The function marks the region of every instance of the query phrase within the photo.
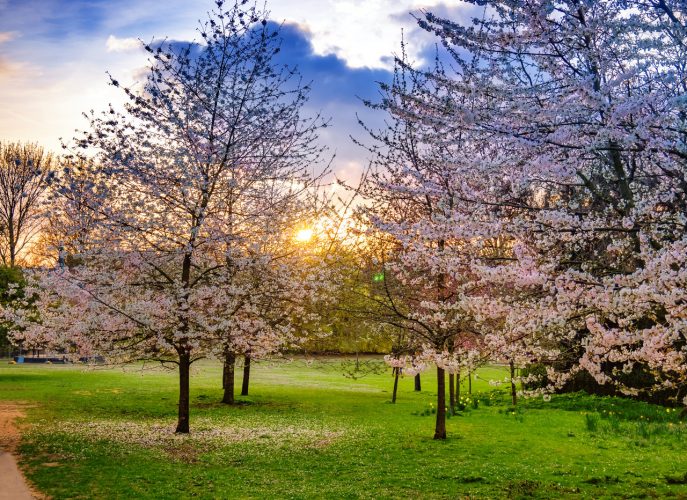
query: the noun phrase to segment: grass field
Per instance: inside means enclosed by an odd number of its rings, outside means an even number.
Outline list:
[[[680,422],[677,411],[621,399],[591,397],[578,394],[553,397],[552,401],[530,400],[512,409],[504,392],[494,390],[483,380],[504,378],[506,371],[497,367],[483,369],[473,387],[474,403],[448,421],[449,440],[434,442],[432,404],[436,396],[432,375],[423,375],[423,393],[414,393],[412,377],[401,380],[398,402],[390,405],[392,381],[388,371],[354,380],[342,376],[341,359],[326,359],[308,363],[302,360],[255,364],[250,395],[233,408],[220,404],[220,365],[207,362],[196,365],[192,380],[192,435],[174,436],[176,388],[176,374],[159,369],[134,367],[85,371],[73,366],[1,365],[0,370],[0,400],[29,403],[19,458],[28,478],[43,492],[55,498],[558,498],[596,498],[687,497],[687,424]]]

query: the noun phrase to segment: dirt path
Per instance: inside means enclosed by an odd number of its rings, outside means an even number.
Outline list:
[[[45,497],[36,494],[30,489],[26,481],[18,468],[15,458],[12,454],[19,442],[20,434],[15,422],[16,419],[24,416],[21,405],[9,403],[0,403],[0,500],[29,500]]]

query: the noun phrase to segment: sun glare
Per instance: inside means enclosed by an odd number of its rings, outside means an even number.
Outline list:
[[[303,243],[307,242],[311,240],[313,236],[313,230],[311,229],[305,228],[307,229],[302,229],[297,232],[295,236],[295,241],[302,243]]]

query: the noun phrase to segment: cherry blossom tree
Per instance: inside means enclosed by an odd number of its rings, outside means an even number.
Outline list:
[[[472,270],[481,250],[481,235],[472,231],[472,227],[459,222],[478,215],[463,200],[468,186],[461,184],[462,174],[460,163],[465,156],[483,154],[480,144],[465,136],[454,136],[454,127],[447,127],[438,119],[427,120],[420,114],[425,100],[451,105],[452,97],[420,72],[410,72],[405,57],[400,57],[392,84],[382,86],[383,98],[380,104],[367,104],[387,113],[389,117],[387,128],[380,131],[367,129],[375,143],[369,147],[374,156],[368,181],[362,191],[368,202],[360,211],[370,229],[368,237],[386,239],[388,250],[379,263],[382,273],[377,292],[369,296],[375,307],[377,320],[400,328],[410,336],[410,342],[419,352],[386,357],[390,365],[412,375],[434,364],[437,370],[438,389],[435,439],[446,439],[446,401],[445,372],[457,373],[461,362],[454,354],[460,351],[460,333],[473,331],[473,321],[468,298],[479,292],[479,280]],[[434,70],[439,76],[443,71],[438,63]]]
[[[371,203],[366,210],[374,230],[395,240],[398,250],[385,269],[403,300],[388,296],[388,308],[405,322],[417,322],[429,337],[422,355],[389,360],[411,371],[434,363],[438,365],[439,393],[436,438],[443,438],[443,370],[459,366],[453,341],[463,333],[476,337],[483,357],[509,362],[513,390],[516,365],[545,361],[548,365],[547,380],[557,388],[584,369],[600,383],[612,383],[627,394],[673,388],[677,398],[686,373],[684,329],[679,318],[682,265],[674,249],[681,245],[684,190],[682,185],[684,93],[683,5],[669,2],[475,1],[480,14],[465,24],[424,13],[419,25],[439,36],[454,64],[450,74],[438,63],[432,72],[414,70],[401,58],[395,80],[377,107],[392,115],[388,130],[371,133],[379,145],[368,193]],[[496,253],[490,245],[493,241],[504,242]],[[668,282],[676,294],[665,294]]]
[[[599,384],[610,384],[629,395],[669,390],[677,400],[683,395],[687,366],[683,305],[685,264],[683,256],[685,207],[685,4],[677,1],[471,1],[480,13],[468,22],[448,20],[424,12],[419,25],[438,36],[458,67],[455,75],[438,74],[431,79],[449,94],[472,97],[468,103],[455,98],[449,115],[434,100],[424,99],[423,119],[447,124],[459,121],[471,134],[500,143],[487,162],[471,163],[465,183],[478,176],[488,181],[470,195],[475,205],[491,206],[491,223],[503,222],[514,243],[513,259],[494,269],[494,283],[515,283],[508,313],[511,332],[524,328],[544,351],[549,350],[549,367],[566,368],[547,377],[559,387],[581,370],[590,373]]]
[[[318,164],[321,150],[314,142],[322,119],[301,115],[309,90],[294,68],[278,65],[273,57],[280,51],[279,31],[267,22],[268,12],[244,1],[225,8],[221,0],[199,31],[202,43],[181,44],[161,41],[144,45],[151,57],[148,78],[142,86],[124,87],[113,77],[110,84],[122,88],[129,100],[122,112],[111,107],[102,114],[89,113],[90,130],[77,140],[75,156],[94,155],[88,167],[87,198],[66,179],[58,179],[61,196],[73,202],[78,199],[84,202],[89,220],[77,225],[97,227],[77,256],[78,265],[33,273],[27,289],[41,315],[38,323],[22,317],[17,337],[28,343],[47,343],[80,357],[97,352],[115,360],[153,359],[178,365],[180,387],[177,432],[189,433],[189,396],[190,366],[195,360],[215,352],[224,339],[252,345],[274,342],[274,329],[252,344],[245,339],[265,327],[254,313],[257,306],[248,283],[234,278],[264,256],[240,253],[240,248],[250,248],[252,216],[262,210],[263,217],[277,216],[313,185],[312,167]]]

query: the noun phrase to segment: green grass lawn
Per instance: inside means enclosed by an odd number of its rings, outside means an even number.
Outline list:
[[[449,439],[444,442],[432,441],[434,423],[431,406],[436,396],[432,374],[423,374],[423,392],[414,393],[412,377],[401,380],[397,404],[390,404],[392,382],[390,370],[355,380],[343,376],[339,358],[306,363],[302,360],[254,364],[250,396],[231,408],[221,404],[220,365],[206,361],[195,366],[192,381],[191,436],[173,436],[176,413],[176,374],[152,367],[85,370],[72,366],[0,365],[0,400],[30,403],[19,459],[27,475],[41,491],[55,498],[304,498],[594,498],[687,497],[687,426],[679,420],[677,411],[622,399],[572,395],[554,396],[551,402],[526,400],[515,410],[509,407],[505,392],[494,391],[484,380],[504,378],[506,371],[498,367],[482,369],[472,391],[478,403],[448,420]]]

